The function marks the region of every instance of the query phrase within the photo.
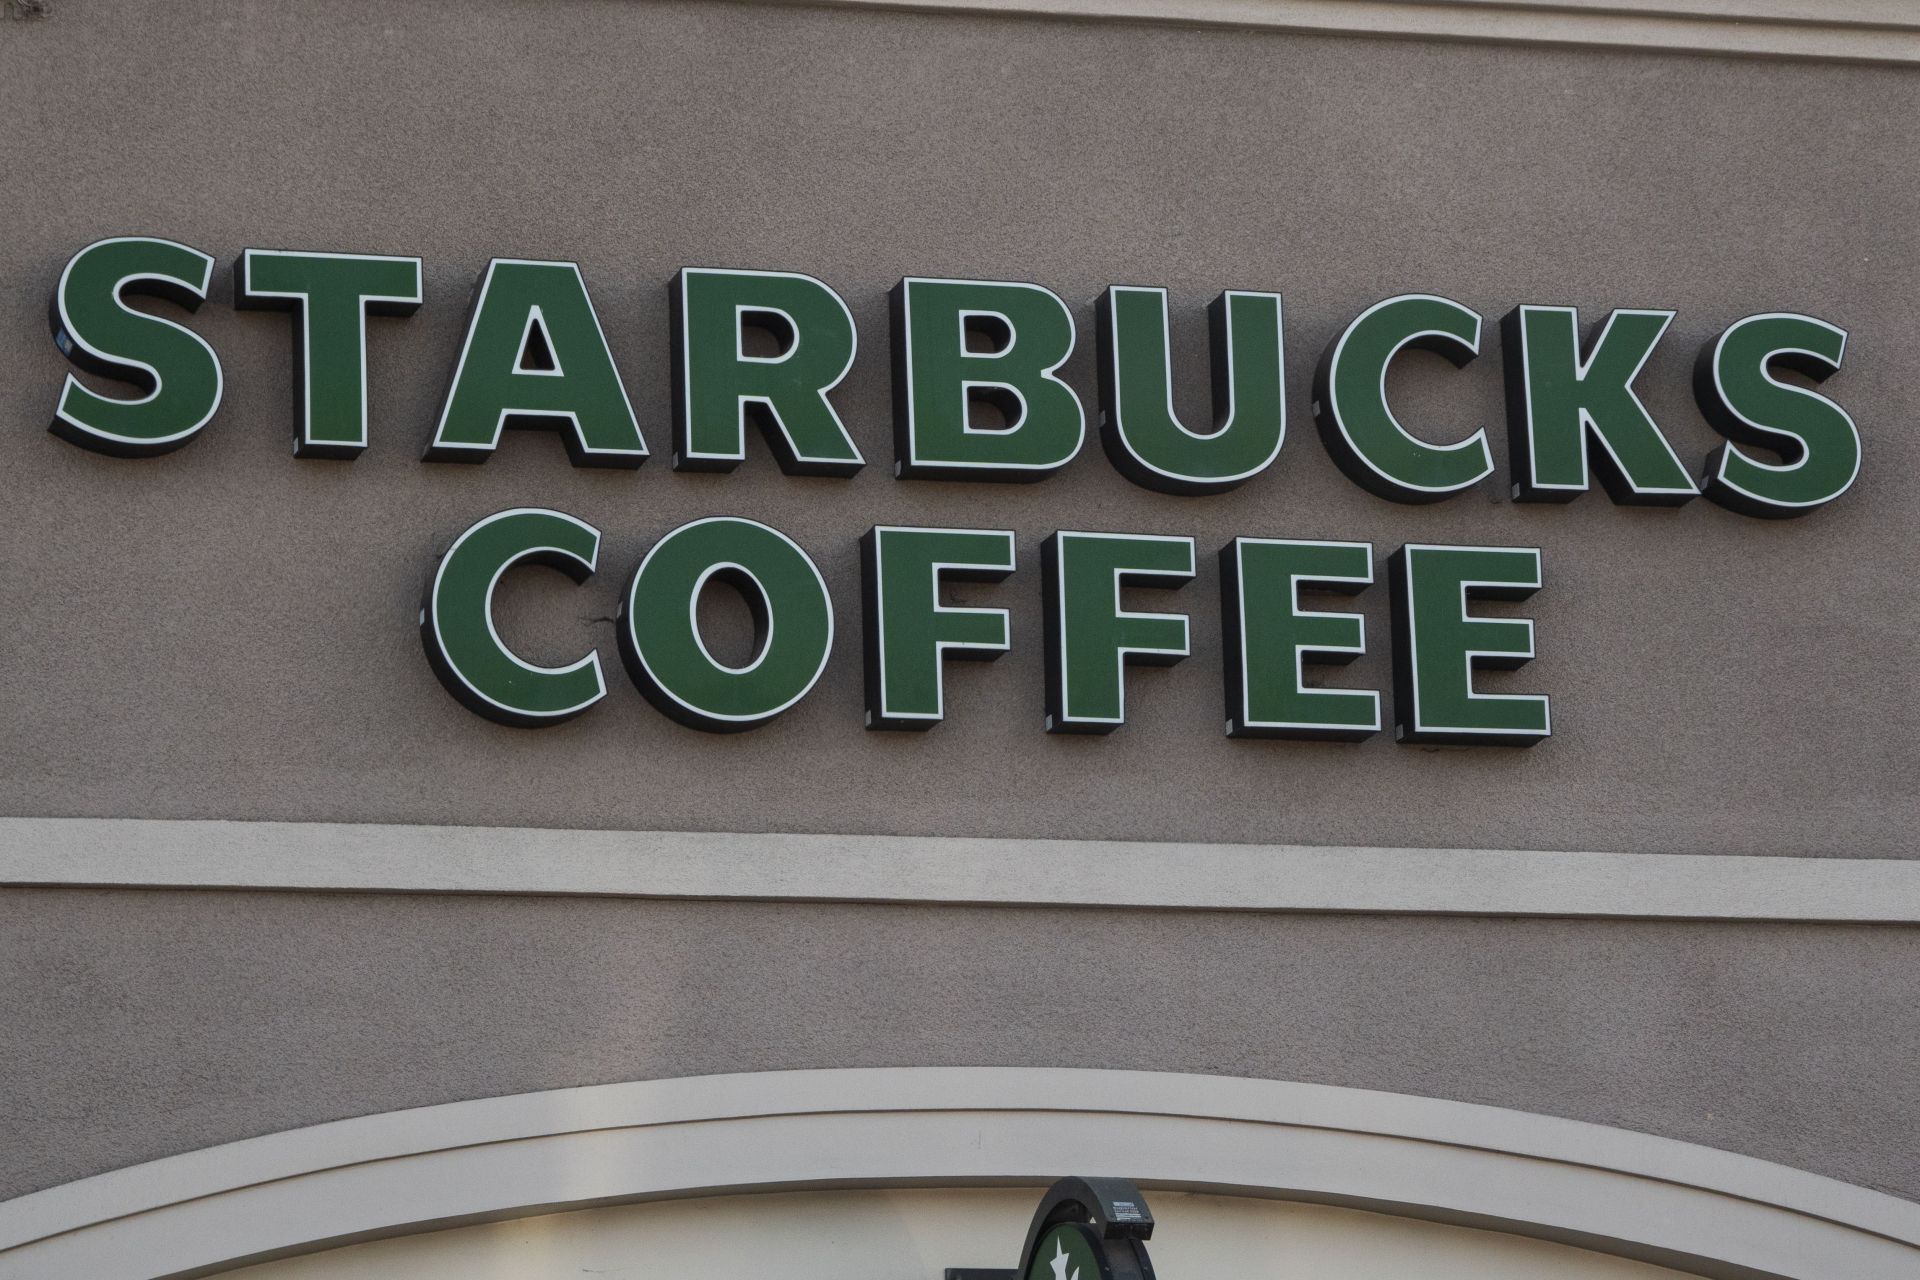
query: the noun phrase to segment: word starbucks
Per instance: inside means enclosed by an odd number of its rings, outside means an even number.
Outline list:
[[[1847,333],[1813,316],[1774,312],[1743,317],[1701,348],[1692,385],[1703,414],[1724,438],[1697,484],[1632,387],[1675,313],[1616,309],[1584,344],[1574,307],[1522,304],[1502,320],[1514,498],[1559,503],[1588,490],[1593,470],[1617,503],[1679,505],[1700,494],[1754,517],[1804,515],[1846,492],[1860,469],[1860,437],[1849,415],[1829,398],[1774,376],[1784,368],[1819,383],[1841,366]],[[1087,419],[1079,395],[1057,375],[1077,344],[1073,312],[1053,291],[1032,283],[906,278],[892,292],[895,474],[916,479],[1035,481],[1064,468],[1082,449]],[[829,396],[855,363],[859,340],[849,307],[829,285],[800,273],[686,268],[671,281],[674,469],[726,472],[744,460],[750,420],[790,474],[851,476],[866,463]],[[484,463],[510,426],[555,429],[578,466],[639,467],[650,452],[577,264],[495,258],[482,276],[426,459]],[[1167,292],[1162,288],[1113,286],[1096,303],[1102,444],[1120,472],[1149,489],[1206,494],[1239,486],[1275,463],[1287,430],[1281,296],[1230,289],[1211,306],[1214,422],[1197,431],[1174,412]],[[211,345],[176,321],[130,309],[125,298],[143,292],[195,309],[207,298],[215,259],[168,240],[128,236],[87,245],[61,271],[50,309],[57,345],[77,366],[142,387],[140,399],[106,398],[69,376],[51,430],[76,444],[121,455],[154,455],[188,444],[212,419],[222,398],[223,370]],[[1387,403],[1386,371],[1403,350],[1427,349],[1462,367],[1481,352],[1482,316],[1456,300],[1409,293],[1368,306],[1326,348],[1313,379],[1313,413],[1328,452],[1356,484],[1395,502],[1433,502],[1475,487],[1495,470],[1486,430],[1440,445],[1408,433]],[[292,311],[296,365],[295,454],[352,459],[369,445],[368,316],[412,314],[422,303],[421,260],[409,257],[248,249],[235,266],[235,306]],[[772,334],[776,351],[749,351],[753,330]],[[995,407],[1005,421],[978,426],[978,406]]]
[[[1589,489],[1593,472],[1617,503],[1676,505],[1701,495],[1752,517],[1804,515],[1846,492],[1860,469],[1860,437],[1849,415],[1825,395],[1775,376],[1788,369],[1817,384],[1839,369],[1847,333],[1815,317],[1774,311],[1741,318],[1700,350],[1692,385],[1704,415],[1725,438],[1696,482],[1632,388],[1674,312],[1617,309],[1583,342],[1574,307],[1519,305],[1502,321],[1514,498],[1562,503]],[[627,582],[617,630],[621,662],[646,698],[682,723],[717,732],[753,728],[796,704],[819,680],[834,641],[832,600],[811,557],[777,530],[747,519],[715,516],[674,529],[654,546]],[[1060,371],[1078,341],[1072,310],[1039,284],[907,277],[891,293],[896,476],[1034,482],[1068,465],[1084,445],[1087,413]],[[787,473],[850,477],[866,463],[831,399],[859,352],[852,311],[827,283],[791,272],[686,268],[670,282],[673,468],[727,472],[744,461],[751,422]],[[638,467],[650,453],[579,267],[569,262],[494,259],[480,279],[426,460],[485,463],[509,426],[555,430],[577,466]],[[1197,431],[1175,413],[1167,291],[1114,285],[1096,301],[1101,442],[1117,469],[1140,486],[1187,495],[1224,492],[1274,465],[1287,432],[1282,298],[1231,289],[1211,306],[1214,421]],[[225,380],[217,353],[188,327],[127,305],[142,293],[195,309],[208,297],[215,259],[169,240],[125,236],[86,246],[61,271],[49,312],[57,345],[78,367],[138,386],[139,398],[105,397],[69,375],[50,428],[69,442],[120,456],[158,455],[191,442],[218,411]],[[1364,739],[1382,726],[1378,693],[1308,685],[1307,665],[1347,663],[1367,650],[1361,615],[1302,610],[1301,590],[1357,593],[1375,580],[1369,543],[1238,538],[1221,550],[1229,736]],[[1534,655],[1530,620],[1470,616],[1473,598],[1524,599],[1543,584],[1537,549],[1410,545],[1390,557],[1398,737],[1403,741],[1533,744],[1551,731],[1546,697],[1476,691],[1476,669],[1520,667]],[[474,711],[509,725],[556,725],[606,696],[600,653],[551,669],[530,664],[506,647],[492,623],[493,590],[515,565],[548,564],[581,581],[596,570],[599,531],[561,511],[522,507],[483,518],[459,537],[432,573],[419,625],[430,662],[445,687]],[[1328,346],[1313,377],[1313,411],[1325,448],[1353,482],[1394,502],[1435,502],[1479,484],[1495,467],[1485,429],[1443,445],[1408,433],[1387,403],[1386,372],[1403,350],[1426,349],[1462,366],[1480,354],[1482,316],[1447,297],[1407,293],[1367,307]],[[862,544],[868,727],[921,730],[942,719],[944,661],[998,656],[1009,645],[1008,611],[942,604],[944,581],[1004,579],[1017,568],[1007,530],[875,527]],[[1122,588],[1178,585],[1196,575],[1192,538],[1062,530],[1043,544],[1048,731],[1105,733],[1124,722],[1126,666],[1175,663],[1189,654],[1186,616],[1124,610]],[[235,306],[293,313],[296,456],[350,460],[369,446],[368,317],[413,313],[423,300],[419,258],[248,249],[235,264]],[[755,657],[732,667],[707,650],[696,617],[701,592],[716,579],[740,590],[757,618]]]

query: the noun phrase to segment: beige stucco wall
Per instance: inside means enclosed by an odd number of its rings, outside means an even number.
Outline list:
[[[1909,429],[1911,266],[1885,230],[1912,220],[1916,78],[1900,70],[746,6],[353,4],[274,12],[221,4],[129,6],[74,0],[45,21],[3,28],[10,175],[2,195],[6,433],[8,717],[0,721],[0,804],[8,813],[303,818],[707,829],[774,829],[1905,856],[1920,803],[1909,706],[1920,601],[1906,586],[1920,440]],[[1714,444],[1686,389],[1697,343],[1754,309],[1801,308],[1852,329],[1847,369],[1830,383],[1866,433],[1866,466],[1856,491],[1813,519],[1772,525],[1697,502],[1679,512],[1509,505],[1503,475],[1439,507],[1401,508],[1358,491],[1328,461],[1308,418],[1308,372],[1321,347],[1367,303],[1408,288],[1452,293],[1494,319],[1520,301],[1677,307],[1680,317],[1643,378],[1645,397],[1689,461]],[[1038,486],[981,486],[892,480],[884,291],[906,272],[1041,280],[1075,303],[1086,342],[1066,373],[1092,403],[1091,299],[1113,281],[1168,285],[1179,313],[1182,403],[1204,407],[1203,305],[1223,287],[1287,293],[1291,435],[1274,470],[1230,495],[1186,500],[1135,489],[1091,445],[1067,472]],[[575,471],[550,435],[517,433],[485,467],[420,463],[477,274],[496,253],[580,260],[657,455],[668,449],[667,280],[681,264],[733,264],[810,271],[845,293],[865,342],[839,403],[871,466],[853,481],[784,478],[759,443],[734,476]],[[432,557],[475,518],[525,502],[559,506],[603,528],[606,571],[582,589],[541,573],[509,586],[504,628],[538,661],[612,645],[620,582],[652,540],[687,518],[728,511],[774,522],[813,552],[840,598],[839,651],[814,695],[774,727],[733,738],[690,733],[653,712],[616,670],[606,704],[552,733],[516,733],[475,719],[432,680],[410,624]],[[1230,742],[1222,738],[1216,552],[1234,534],[1471,542],[1541,545],[1549,586],[1533,601],[1541,658],[1501,687],[1553,694],[1559,737],[1532,753]],[[45,334],[44,302],[61,263],[90,238],[136,231],[176,236],[221,258],[216,298],[196,324],[224,355],[230,390],[217,422],[179,454],[139,463],[96,457],[43,434],[65,365]],[[1021,573],[978,598],[1013,608],[1013,654],[951,675],[952,721],[922,738],[861,731],[856,537],[882,521],[1005,525],[1021,534]],[[1039,539],[1060,526],[1193,533],[1202,575],[1166,603],[1192,612],[1194,658],[1130,681],[1131,725],[1102,742],[1041,734]],[[227,266],[246,245],[412,252],[425,256],[427,305],[411,320],[373,326],[373,449],[351,465],[289,459],[287,320],[231,311]],[[1406,418],[1443,435],[1501,422],[1499,357],[1492,350],[1466,372],[1413,360],[1395,378]],[[1384,689],[1390,672],[1383,587],[1362,596],[1374,649],[1342,678]]]
[[[1912,323],[1920,80],[1894,69],[722,4],[59,4],[45,22],[0,23],[0,476],[0,812],[113,815],[1910,857],[1920,805],[1913,558],[1920,517]],[[37,891],[0,896],[0,1194],[291,1124],[490,1093],[712,1070],[853,1064],[1067,1062],[1312,1079],[1495,1103],[1687,1137],[1917,1196],[1913,929],[1672,925]],[[1326,459],[1307,414],[1307,377],[1322,345],[1367,303],[1408,288],[1448,292],[1495,318],[1519,301],[1678,308],[1642,393],[1689,462],[1713,445],[1685,385],[1697,343],[1751,310],[1804,309],[1852,330],[1846,368],[1827,385],[1862,425],[1867,461],[1857,490],[1810,520],[1763,524],[1700,502],[1676,512],[1509,504],[1503,478],[1436,508],[1395,507],[1354,489]],[[1064,475],[1028,488],[892,480],[884,290],[907,272],[1037,279],[1075,303],[1084,337],[1101,287],[1135,281],[1173,290],[1182,407],[1204,405],[1201,306],[1226,286],[1287,294],[1291,433],[1276,469],[1231,495],[1187,501],[1134,489],[1091,446]],[[1221,737],[1216,548],[1234,534],[1541,545],[1549,586],[1533,602],[1542,657],[1498,686],[1554,695],[1557,737],[1531,752],[1229,742]],[[813,552],[837,594],[841,644],[812,698],[767,730],[712,738],[662,719],[611,669],[614,592],[651,540],[683,520],[724,511],[774,522]],[[669,471],[666,280],[688,263],[808,270],[840,288],[860,324],[864,355],[837,400],[872,465],[853,481],[787,479],[758,444],[732,477]],[[229,396],[202,440],[138,463],[88,455],[43,431],[64,372],[43,315],[60,264],[89,239],[132,231],[174,236],[221,258],[214,300],[194,323],[223,355]],[[575,471],[550,437],[518,434],[483,468],[419,463],[475,278],[491,254],[580,260],[657,457],[640,474]],[[604,574],[580,590],[534,574],[506,589],[502,625],[538,661],[601,644],[614,686],[606,705],[561,730],[516,733],[467,714],[431,678],[412,624],[431,556],[475,518],[526,502],[563,507],[605,530]],[[973,598],[1013,609],[1014,653],[949,675],[951,722],[922,737],[861,731],[856,537],[872,522],[991,523],[1019,531],[1022,572]],[[1197,535],[1201,578],[1165,604],[1192,611],[1195,657],[1129,683],[1130,725],[1106,740],[1042,734],[1038,539],[1068,525]],[[374,448],[352,465],[289,459],[286,319],[233,313],[225,267],[247,245],[421,253],[427,306],[372,330]],[[1393,378],[1406,418],[1443,434],[1486,422],[1504,459],[1497,350],[1462,372],[1412,361]],[[1341,679],[1388,685],[1385,590],[1361,598],[1375,649]],[[1092,404],[1090,340],[1065,371]]]
[[[9,1130],[0,1194],[21,1192],[129,1162],[340,1117],[564,1086],[696,1074],[847,1066],[1002,1065],[1140,1069],[1308,1081],[1456,1099],[1580,1119],[1721,1147],[1916,1198],[1920,1177],[1903,1119],[1920,1114],[1920,1080],[1906,1065],[1920,1030],[1910,979],[1920,968],[1920,928],[1236,915],[1217,913],[352,895],[44,890],[0,895],[0,959],[11,1031],[0,1043]]]

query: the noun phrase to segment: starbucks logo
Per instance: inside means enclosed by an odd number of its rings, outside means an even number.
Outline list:
[[[1069,1273],[1071,1259],[1065,1248],[1064,1243],[1056,1237],[1055,1243],[1056,1253],[1051,1260],[1051,1264],[1054,1280],[1080,1280],[1080,1269],[1074,1266]]]
[[[1080,1223],[1065,1223],[1055,1227],[1042,1238],[1035,1250],[1024,1280],[1108,1280],[1108,1271],[1100,1262],[1101,1241],[1087,1225]]]

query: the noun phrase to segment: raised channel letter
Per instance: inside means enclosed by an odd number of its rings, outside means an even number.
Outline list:
[[[597,703],[606,691],[597,650],[563,667],[538,667],[517,656],[500,637],[493,618],[493,597],[501,578],[520,565],[546,565],[581,583],[595,572],[600,535],[594,526],[557,510],[523,508],[503,511],[480,520],[463,532],[442,558],[430,580],[418,622],[427,657],[442,685],[467,708],[499,723],[519,727],[542,727],[563,723]]]
[[[893,291],[896,476],[918,478],[1029,481],[1045,478],[1074,459],[1084,441],[1085,417],[1079,398],[1056,373],[1073,351],[1076,335],[1072,313],[1057,295],[1041,286],[1027,283],[906,278]],[[997,425],[975,426],[976,401],[1000,413]]]
[[[1477,428],[1469,437],[1449,445],[1433,445],[1408,433],[1392,412],[1385,393],[1388,367],[1403,350],[1416,349],[1435,353],[1461,368],[1479,353],[1481,316],[1456,301],[1431,295],[1411,294],[1389,298],[1368,308],[1328,347],[1317,367],[1314,386],[1314,411],[1319,431],[1332,459],[1351,480],[1378,496],[1403,503],[1432,503],[1471,487],[1492,472],[1493,462],[1484,428]]]
[[[69,361],[82,370],[132,384],[145,394],[127,399],[101,396],[68,374],[50,424],[50,431],[71,443],[110,455],[129,457],[163,454],[188,443],[210,421],[222,400],[223,378],[220,362],[208,342],[175,321],[131,309],[124,298],[141,295],[157,297],[194,312],[207,297],[214,259],[201,251],[167,240],[145,237],[124,237],[101,240],[82,248],[67,263],[56,284],[49,312],[54,342]]]
[[[1776,365],[1819,383],[1839,369],[1848,337],[1845,330],[1814,317],[1787,313],[1768,313],[1744,317],[1702,349],[1694,367],[1695,398],[1710,424],[1730,441],[1708,458],[1705,492],[1710,499],[1730,509],[1755,517],[1782,518],[1808,514],[1845,493],[1859,476],[1862,441],[1848,412],[1823,395],[1776,379],[1771,370]],[[1751,455],[1741,444],[1757,446],[1780,455],[1777,464]]]
[[[559,431],[575,466],[638,468],[648,455],[635,415],[577,264],[570,262],[493,259],[483,279],[434,437],[424,456],[433,461],[484,462],[496,451],[504,428],[549,428]]]
[[[853,366],[858,338],[851,312],[837,293],[814,277],[786,272],[686,268],[677,275],[671,290],[674,408],[674,470],[731,471],[745,459],[745,425],[750,418],[763,434],[786,474],[851,476],[866,464],[828,397]],[[748,354],[746,336],[756,328],[771,337],[781,348],[773,354]]]
[[[411,316],[422,303],[422,263],[418,257],[249,249],[243,252],[235,274],[235,307],[244,310],[285,310],[293,312],[294,455],[303,458],[352,459],[369,447],[367,316]]]
[[[1267,469],[1277,457],[1285,436],[1284,363],[1281,296],[1273,293],[1226,291],[1210,306],[1213,421],[1206,431],[1191,431],[1175,413],[1167,293],[1165,289],[1115,286],[1097,304],[1103,447],[1120,473],[1144,487],[1177,494],[1205,494],[1229,490]]]
[[[1472,686],[1475,669],[1516,670],[1535,657],[1533,621],[1526,618],[1477,618],[1466,611],[1473,599],[1522,600],[1542,586],[1540,553],[1538,549],[1408,544],[1389,560],[1395,645],[1395,714],[1397,739],[1404,743],[1490,744],[1531,746],[1551,733],[1549,699],[1538,695],[1481,693]]]
[[[1224,627],[1227,736],[1357,741],[1375,735],[1381,726],[1379,693],[1369,690],[1310,688],[1305,683],[1305,664],[1346,665],[1367,652],[1363,615],[1300,610],[1298,597],[1303,589],[1354,596],[1373,582],[1372,544],[1238,537],[1220,551]]]
[[[735,732],[763,725],[801,700],[812,688],[825,668],[834,637],[833,610],[825,583],[809,555],[779,530],[741,517],[710,517],[686,523],[664,536],[642,559],[623,596],[616,630],[625,667],[639,690],[654,706],[683,725],[711,732]],[[754,655],[745,665],[731,666],[716,658],[704,643],[697,614],[702,591],[715,579],[738,590],[752,611],[755,625]]]
[[[941,603],[941,584],[952,581],[999,582],[1015,570],[1015,537],[1010,531],[994,530],[875,526],[862,539],[865,660],[866,724],[869,729],[927,729],[944,719],[944,660],[950,659],[994,660],[1009,649],[1009,612],[1004,609],[953,606]]]
[[[1662,310],[1614,310],[1583,353],[1579,338],[1577,310],[1571,307],[1522,305],[1502,319],[1510,461],[1516,502],[1567,502],[1588,490],[1590,459],[1614,503],[1677,506],[1692,500],[1700,492],[1632,386],[1675,313]]]
[[[1123,589],[1134,586],[1181,587],[1195,575],[1195,546],[1193,538],[1133,534],[1060,531],[1043,543],[1046,656],[1046,731],[1054,733],[1107,734],[1125,722],[1125,668],[1130,663],[1170,667],[1190,655],[1189,620],[1184,614],[1129,612],[1122,606]]]

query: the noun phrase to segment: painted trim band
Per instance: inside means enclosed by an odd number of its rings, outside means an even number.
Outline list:
[[[649,898],[1499,916],[1920,924],[1920,860],[1042,840],[990,838],[608,831],[519,828],[138,819],[0,818],[0,885],[604,896]]]

